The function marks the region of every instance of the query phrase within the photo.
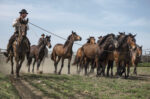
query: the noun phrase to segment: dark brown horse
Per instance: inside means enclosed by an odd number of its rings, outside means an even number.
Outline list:
[[[113,46],[114,45],[110,45],[110,47],[112,47],[112,51],[108,52],[107,61],[108,59],[107,63],[108,67],[107,65],[107,76],[109,76],[109,71],[111,68],[111,76],[113,76],[113,71],[114,61],[117,66],[118,62],[118,52]],[[117,39],[117,46],[119,46],[119,45],[125,36],[125,32],[119,32],[119,36],[118,34],[116,41]]]
[[[28,66],[28,72],[30,72],[30,66],[32,62],[32,59],[34,59],[33,65],[32,72],[34,72],[34,66],[37,61],[37,70],[38,72],[41,63],[46,55],[44,54],[46,54],[45,51],[47,48],[46,47],[47,45],[50,49],[51,47],[51,42],[50,44],[51,39],[50,41],[51,36],[47,36],[38,44],[40,45],[32,45],[30,48],[30,54],[28,60],[28,64],[27,62]]]
[[[77,65],[77,73],[80,73],[82,66],[81,68],[80,66],[80,71],[79,68],[79,64],[81,66],[81,64],[83,64],[79,62],[81,62],[82,55],[81,46],[77,51],[73,65]],[[85,44],[95,44],[95,38],[94,37],[90,37],[87,39],[87,43]]]
[[[108,48],[110,44],[115,44],[114,39],[115,39],[115,35],[113,34],[109,34],[105,36],[104,36],[102,40],[99,44],[87,44],[82,47],[83,55],[82,60],[82,62],[84,58],[86,58],[86,62],[84,68],[85,66],[85,75],[87,75],[87,67],[89,63],[89,61],[94,60],[94,62],[95,64],[93,64],[93,68],[94,66],[95,65],[96,65],[97,69],[97,75],[100,75],[103,71],[104,73],[103,69],[104,71],[104,66],[102,65],[106,64],[106,61],[105,60],[107,56],[107,54],[109,50]],[[101,67],[101,72],[100,70]]]
[[[21,19],[20,21],[19,30],[19,34],[16,41],[13,43],[13,54],[11,55],[12,69],[11,73],[13,74],[13,57],[15,57],[16,67],[16,76],[19,77],[19,72],[21,68],[23,62],[25,58],[27,50],[28,50],[27,40],[26,39],[27,29],[28,19],[22,23]]]
[[[118,52],[118,63],[117,70],[117,74],[122,75],[122,73],[125,73],[125,78],[129,77],[130,69],[131,55],[130,50],[132,49],[133,51],[136,47],[136,43],[135,36],[137,35],[127,34],[129,35],[125,35],[125,36],[121,42],[117,50]]]
[[[61,74],[62,69],[64,65],[64,59],[68,59],[68,74],[70,74],[70,64],[72,57],[73,52],[72,49],[74,42],[75,41],[81,41],[81,37],[80,36],[76,34],[77,33],[72,31],[72,33],[68,38],[64,45],[62,44],[56,44],[53,49],[51,56],[51,59],[54,61],[55,71],[53,72],[57,73],[57,66],[61,58],[62,58],[62,62],[61,67],[58,74]],[[58,60],[57,58],[58,56]]]

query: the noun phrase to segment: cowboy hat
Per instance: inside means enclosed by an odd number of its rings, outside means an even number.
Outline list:
[[[29,13],[25,10],[27,9],[23,9],[18,13],[23,14],[27,14]]]

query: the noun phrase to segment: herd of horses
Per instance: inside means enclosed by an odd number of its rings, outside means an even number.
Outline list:
[[[78,49],[74,60],[73,65],[77,65],[77,71],[79,74],[82,69],[86,70],[85,71],[85,75],[89,74],[94,72],[95,68],[97,71],[97,76],[101,76],[101,75],[105,76],[105,69],[107,66],[107,76],[109,76],[109,72],[111,69],[111,76],[113,76],[113,69],[114,63],[117,67],[117,70],[116,75],[122,76],[124,73],[125,77],[125,78],[129,77],[130,69],[131,66],[134,66],[134,74],[137,74],[137,64],[140,62],[142,54],[142,46],[137,45],[136,42],[135,35],[131,34],[132,33],[126,34],[124,33],[126,32],[119,32],[118,36],[113,34],[114,33],[106,34],[108,35],[98,37],[98,41],[96,42],[94,37],[89,37],[84,45]],[[72,49],[75,41],[81,41],[82,39],[77,33],[72,31],[72,32],[68,37],[65,43],[63,44],[56,44],[53,48],[51,55],[51,60],[53,60],[55,69],[54,72],[55,73],[61,74],[62,69],[64,65],[64,59],[68,59],[68,74],[70,74],[70,69],[71,61],[73,53]],[[27,29],[28,19],[25,23],[20,25],[20,31],[16,41],[13,44],[13,49],[10,55],[11,64],[12,68],[11,70],[11,74],[14,74],[13,65],[14,65],[13,58],[15,58],[16,64],[16,76],[19,77],[19,72],[26,55],[27,49],[26,51],[27,48],[25,44],[25,40]],[[27,60],[28,72],[30,72],[30,66],[32,62],[32,59],[34,59],[33,65],[32,72],[34,72],[34,66],[36,62],[37,64],[37,71],[39,71],[39,68],[41,63],[44,59],[46,55],[47,47],[51,49],[51,36],[46,36],[42,42],[39,43],[41,44],[31,46],[30,49],[30,54],[28,58],[27,56]],[[61,67],[59,71],[57,73],[57,66],[60,60],[61,60]],[[89,67],[90,71],[88,72]]]

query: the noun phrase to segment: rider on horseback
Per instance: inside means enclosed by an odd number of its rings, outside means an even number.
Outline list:
[[[44,37],[45,39],[45,34],[42,34],[41,37],[38,42],[38,46],[42,41],[43,43]]]
[[[8,57],[7,62],[9,59],[10,50],[11,52],[13,50],[12,45],[14,41],[15,41],[18,36],[19,32],[19,25],[24,23],[25,21],[25,19],[28,13],[27,12],[25,9],[23,9],[19,12],[20,14],[19,18],[15,19],[13,23],[13,27],[15,28],[15,32],[14,33],[11,37],[7,46],[7,52],[3,54]],[[30,43],[28,38],[26,36],[26,44],[28,48],[27,54],[27,58],[28,58],[30,50]],[[27,30],[29,30],[29,26],[27,26]]]

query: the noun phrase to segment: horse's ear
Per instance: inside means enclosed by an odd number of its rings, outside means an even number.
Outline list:
[[[135,37],[136,37],[137,34],[136,34],[134,35],[132,36]]]

